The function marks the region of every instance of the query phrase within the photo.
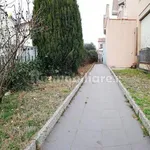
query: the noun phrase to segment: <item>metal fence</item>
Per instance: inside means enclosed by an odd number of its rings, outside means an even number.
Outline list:
[[[146,64],[150,64],[150,48],[145,48],[141,50],[139,54],[139,63]]]
[[[38,52],[37,47],[33,47],[25,46],[21,52],[16,57],[16,61],[23,62],[27,62],[35,60],[36,56],[37,58]],[[9,58],[8,58],[0,53],[1,54],[0,57],[0,69],[3,68],[4,64],[5,66],[7,62]]]
[[[38,47],[34,47],[26,46],[23,48],[23,52],[21,52],[21,54],[17,56],[17,60],[21,61],[22,62],[32,61],[36,59],[34,58],[36,58],[38,53],[37,48]]]

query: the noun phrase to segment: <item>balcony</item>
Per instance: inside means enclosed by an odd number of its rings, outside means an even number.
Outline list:
[[[118,5],[121,6],[119,5],[124,5],[125,4],[125,0],[118,0]]]

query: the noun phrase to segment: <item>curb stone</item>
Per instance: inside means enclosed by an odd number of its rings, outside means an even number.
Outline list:
[[[76,94],[79,90],[82,85],[87,77],[91,71],[95,64],[92,65],[92,66],[84,76],[76,86],[67,97],[61,105],[55,112],[53,115],[46,123],[42,128],[36,135],[30,143],[24,150],[35,150],[40,149],[40,148],[45,141],[47,137],[50,133],[55,125],[58,121],[67,107],[70,103]]]
[[[150,122],[145,115],[141,109],[139,112],[139,117],[142,122],[144,126],[147,130],[150,136]]]
[[[142,122],[142,123],[148,132],[150,136],[150,122],[147,118],[146,116],[141,109],[136,103],[128,91],[124,86],[117,76],[115,74],[111,68],[109,67],[108,67],[111,73],[117,82],[117,83],[121,89],[122,91],[129,101],[134,110],[136,114],[140,119]]]
[[[36,142],[37,141],[33,140],[30,142],[30,145],[27,145],[29,146],[24,149],[26,150],[36,150]]]

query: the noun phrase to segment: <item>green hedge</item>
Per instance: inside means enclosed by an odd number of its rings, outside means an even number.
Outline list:
[[[34,13],[35,17],[38,13],[38,21],[39,19],[41,25],[45,30],[33,32],[33,42],[38,48],[38,55],[42,62],[44,69],[48,75],[57,74],[70,74],[73,72],[77,72],[78,67],[80,66],[81,62],[83,47],[82,29],[81,24],[81,19],[79,9],[76,0],[34,0]],[[39,9],[42,10],[39,14]]]
[[[86,63],[93,63],[98,61],[98,55],[96,51],[94,50],[85,50],[84,53],[83,61],[84,65]]]
[[[20,90],[25,90],[32,85],[32,84],[37,82],[40,78],[42,74],[40,72],[41,69],[40,64],[38,60],[34,60],[36,61],[26,62],[22,62],[22,63],[20,62],[16,63],[14,68],[10,74],[9,75],[9,79],[7,79],[11,82],[10,83],[8,87],[9,91],[10,89],[13,90],[17,91]]]

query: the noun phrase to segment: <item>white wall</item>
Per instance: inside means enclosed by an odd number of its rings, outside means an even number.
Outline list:
[[[148,14],[141,22],[141,50],[143,48],[150,47],[150,14]]]
[[[2,48],[3,46],[3,44],[7,42],[7,41],[12,42],[9,44],[13,44],[11,45],[15,44],[16,38],[15,34],[14,23],[12,19],[10,18],[12,17],[8,17],[6,13],[2,10],[0,8],[0,30],[1,28],[0,33],[0,42],[2,45]],[[0,48],[0,55],[6,55],[6,47],[3,48],[4,49]],[[11,36],[11,40],[9,39]],[[9,50],[8,48],[7,52]]]
[[[29,33],[30,28],[29,23],[24,23],[26,24],[22,24],[22,29],[25,35],[28,35]],[[24,46],[31,46],[29,47],[33,46],[31,37],[29,35],[29,37],[24,44]]]

